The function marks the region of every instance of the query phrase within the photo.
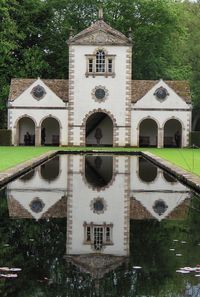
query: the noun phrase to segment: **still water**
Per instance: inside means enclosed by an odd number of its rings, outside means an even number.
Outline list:
[[[200,243],[200,197],[172,177],[139,156],[69,155],[60,155],[14,181],[10,183],[0,191],[0,297],[7,297],[84,297],[97,296],[128,297],[133,296],[142,297],[146,296],[165,297],[200,297]]]

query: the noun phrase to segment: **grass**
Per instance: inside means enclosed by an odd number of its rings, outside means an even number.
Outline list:
[[[90,150],[90,147],[64,147],[60,148],[56,147],[0,147],[0,172],[12,167],[23,162],[31,159],[51,150],[75,151],[86,150]],[[167,160],[176,165],[188,171],[200,176],[200,149],[169,149],[143,148],[142,151],[148,151],[162,158]],[[129,152],[138,151],[142,150],[138,148],[93,148],[96,150],[101,150],[120,151]]]

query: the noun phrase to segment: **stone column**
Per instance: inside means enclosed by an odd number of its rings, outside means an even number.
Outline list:
[[[157,147],[159,148],[163,148],[164,146],[164,129],[163,128],[159,128],[158,131],[158,138]]]
[[[18,130],[15,126],[12,130],[12,144],[15,146],[19,145],[19,128]]]
[[[39,126],[35,128],[35,146],[41,146],[41,127]]]

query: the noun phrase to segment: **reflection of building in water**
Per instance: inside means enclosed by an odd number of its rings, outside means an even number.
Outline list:
[[[66,196],[72,197],[78,194],[87,198],[80,200],[85,212],[87,208],[85,204],[86,200],[94,216],[103,219],[111,205],[115,215],[118,216],[127,198],[127,193],[130,192],[130,219],[179,219],[185,217],[188,207],[189,194],[187,189],[173,178],[146,160],[136,156],[129,157],[117,156],[113,158],[110,156],[91,155],[83,156],[75,156],[61,155],[33,170],[8,185],[8,199],[9,213],[11,217],[32,218],[38,219],[48,217],[65,217],[67,209]],[[103,242],[109,244],[113,229],[112,219],[101,227],[89,224],[93,221],[85,219],[84,230],[87,243],[95,243],[96,249],[99,241],[103,237]],[[125,176],[130,174],[131,179],[125,178]],[[77,183],[77,189],[73,188]],[[74,182],[72,187],[71,179]]]
[[[74,264],[78,265],[80,269],[91,273],[94,278],[101,278],[107,272],[122,264],[129,254],[129,223],[130,219],[129,214],[129,187],[130,183],[129,168],[129,157],[95,156],[89,155],[84,157],[76,155],[70,158],[69,164],[70,166],[70,173],[68,176],[69,188],[70,188],[67,207],[67,259]]]
[[[66,217],[66,210],[67,181],[66,176],[68,165],[66,156],[61,156],[52,159],[24,175],[20,178],[10,183],[7,187],[7,197],[8,201],[9,213],[11,217],[31,218],[35,218],[36,220],[49,217]]]
[[[182,218],[185,214],[188,208],[187,202],[190,197],[190,193],[188,189],[183,185],[178,182],[172,177],[158,168],[148,161],[143,158],[131,158],[131,218],[138,219],[149,219],[156,218],[157,220],[161,220],[166,218],[171,219],[175,219]]]

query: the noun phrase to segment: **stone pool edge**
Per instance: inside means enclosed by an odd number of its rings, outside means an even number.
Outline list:
[[[60,152],[58,151],[50,151],[38,156],[33,158],[17,165],[4,171],[0,172],[0,187],[4,186],[4,185],[23,174],[27,172],[35,167],[57,155]]]
[[[149,152],[143,151],[145,152],[140,152],[140,156],[141,155],[162,169],[163,169],[174,176],[175,177],[180,181],[184,183],[190,187],[194,189],[199,193],[200,193],[200,177],[183,169],[164,159]]]
[[[195,190],[200,194],[200,177],[197,176],[173,164],[168,161],[149,152],[145,151],[135,151],[131,152],[117,151],[115,152],[107,150],[103,150],[99,151],[94,149],[94,150],[67,151],[62,151],[58,150],[52,151],[47,152],[39,156],[24,162],[11,168],[4,171],[0,172],[0,187],[4,186],[9,182],[32,169],[37,166],[59,154],[87,154],[94,153],[103,154],[126,155],[140,155],[144,157],[159,167],[171,174],[179,180]]]

